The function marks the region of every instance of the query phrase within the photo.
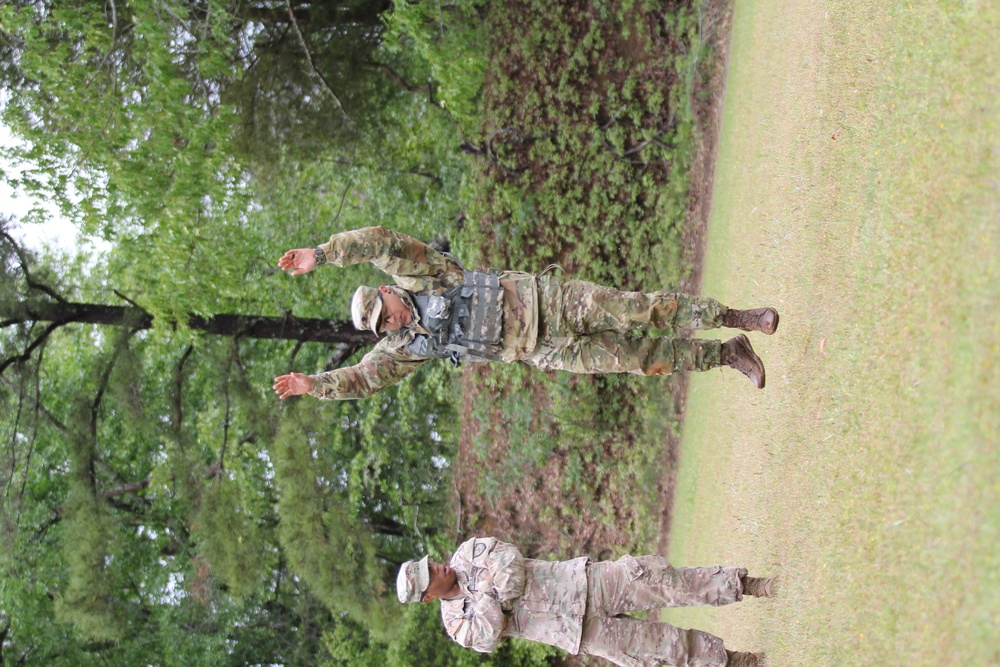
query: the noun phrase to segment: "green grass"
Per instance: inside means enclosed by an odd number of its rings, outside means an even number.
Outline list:
[[[996,35],[1000,33],[1000,12],[992,2],[860,2],[816,7],[788,1],[776,3],[738,2],[703,292],[735,305],[775,304],[782,312],[782,326],[774,338],[751,337],[768,368],[768,388],[758,393],[731,371],[692,377],[670,558],[677,564],[727,562],[781,577],[781,597],[721,609],[670,611],[667,619],[719,633],[730,646],[767,650],[774,665],[987,665],[1000,663],[1000,359],[1000,92]]]

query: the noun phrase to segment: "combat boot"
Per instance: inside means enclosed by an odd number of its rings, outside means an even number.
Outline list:
[[[740,579],[743,586],[743,594],[758,597],[772,597],[773,593],[774,577],[764,578],[760,578],[745,576]]]
[[[748,377],[759,390],[765,387],[765,369],[760,359],[754,352],[746,335],[742,334],[723,343],[721,351],[721,364],[738,370]]]
[[[727,658],[726,667],[764,667],[764,657],[763,653],[744,652],[726,650]]]
[[[723,316],[722,327],[735,328],[752,332],[760,332],[770,335],[776,332],[779,321],[778,312],[772,308],[759,308],[746,310],[728,309]]]

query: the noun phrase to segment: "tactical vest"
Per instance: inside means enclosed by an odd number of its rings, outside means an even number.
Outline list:
[[[419,334],[405,347],[411,353],[426,357],[449,358],[455,366],[459,366],[463,358],[468,358],[494,361],[499,360],[500,347],[503,319],[503,293],[498,273],[465,270],[463,283],[439,295],[414,296],[413,300],[422,326],[429,331],[429,335]]]

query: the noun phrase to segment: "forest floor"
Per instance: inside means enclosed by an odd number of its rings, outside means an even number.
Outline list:
[[[665,619],[721,635],[729,647],[768,651],[774,665],[1000,665],[1000,393],[1000,90],[997,79],[1000,8],[989,2],[884,3],[873,0],[849,2],[736,2],[723,123],[702,289],[728,303],[778,307],[782,325],[775,336],[750,335],[768,370],[766,390],[753,392],[741,376],[727,372],[692,375],[669,553],[675,565],[729,563],[779,578],[779,596],[716,609],[670,610]]]
[[[600,378],[558,375],[531,369],[499,373],[495,367],[466,368],[462,384],[462,429],[454,479],[457,514],[456,535],[490,534],[519,543],[532,556],[566,556],[587,553],[596,558],[616,558],[624,552],[667,550],[680,429],[688,378]],[[728,0],[696,1],[692,17],[700,43],[689,91],[694,132],[686,138],[689,170],[680,224],[668,230],[666,215],[652,222],[662,227],[664,242],[676,256],[643,273],[627,253],[618,257],[625,288],[659,289],[667,282],[689,292],[698,290],[719,131],[731,10]],[[664,91],[683,78],[671,72],[675,60],[692,48],[662,31],[649,39],[661,49],[655,55],[635,46],[643,40],[635,32],[626,37],[610,29],[606,52],[636,58],[654,69]],[[575,247],[559,247],[559,240],[532,238],[529,242],[542,247],[528,258],[538,264],[559,261],[568,273],[587,269]],[[521,257],[500,232],[502,226],[488,215],[479,229],[498,246],[485,252],[497,264]],[[532,155],[523,150],[508,163],[519,161],[536,172],[535,181],[548,179]],[[669,178],[668,170],[651,161],[647,170],[657,178]],[[537,78],[517,70],[521,85],[538,86]],[[504,170],[485,168],[486,176],[500,180],[510,177]],[[651,13],[640,20],[655,33],[659,18]],[[663,105],[661,123],[675,113],[671,105]]]

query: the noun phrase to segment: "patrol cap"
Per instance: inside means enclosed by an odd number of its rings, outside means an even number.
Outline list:
[[[418,561],[407,561],[401,567],[397,577],[397,596],[401,603],[420,602],[429,585],[429,555]]]
[[[353,297],[351,307],[351,313],[354,326],[359,330],[369,330],[378,335],[379,318],[383,307],[383,303],[378,289],[366,286],[359,286]]]

